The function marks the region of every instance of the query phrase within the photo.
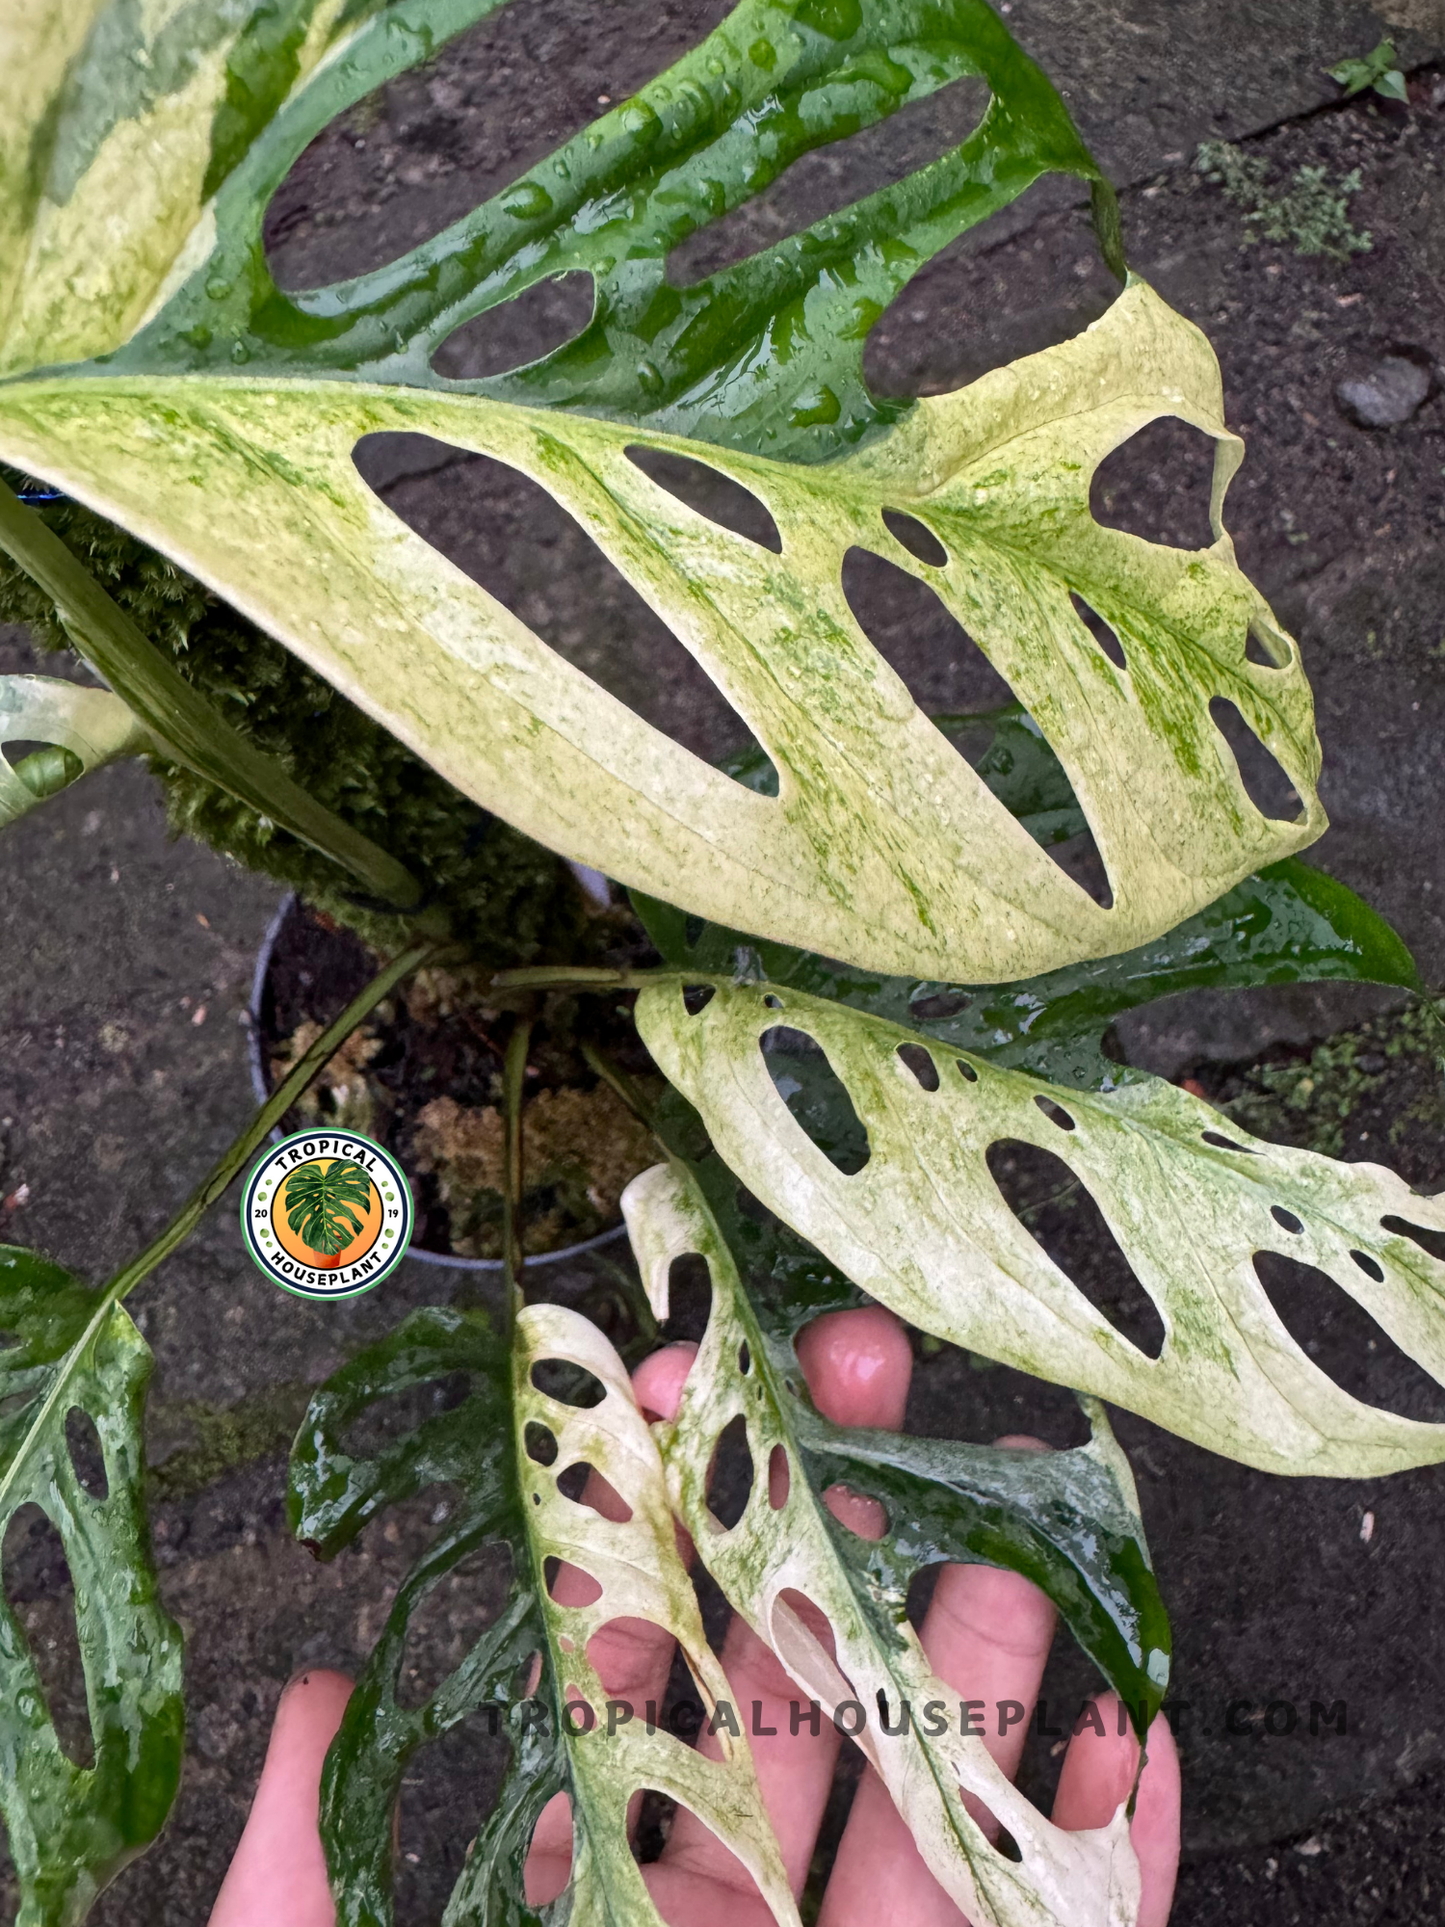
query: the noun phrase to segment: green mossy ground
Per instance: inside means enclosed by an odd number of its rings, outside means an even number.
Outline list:
[[[493,968],[568,957],[585,922],[580,892],[562,861],[467,799],[293,655],[159,554],[78,504],[62,501],[37,510],[119,604],[229,725],[276,759],[313,797],[402,862],[422,884],[425,902],[439,904],[479,961]],[[381,950],[393,949],[406,939],[407,923],[362,900],[348,873],[204,779],[159,757],[148,759],[164,785],[170,826],[289,886]],[[46,650],[69,649],[69,640],[45,594],[0,551],[0,623],[23,624]]]
[[[1260,1138],[1311,1150],[1330,1157],[1390,1164],[1417,1187],[1435,1190],[1445,1169],[1445,1096],[1441,1060],[1445,1029],[1434,1004],[1422,1000],[1326,1039],[1307,1054],[1282,1055],[1247,1066],[1205,1067],[1198,1076],[1209,1097],[1231,1118]]]

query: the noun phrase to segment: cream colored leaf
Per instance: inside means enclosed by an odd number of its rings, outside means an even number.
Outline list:
[[[672,1260],[696,1252],[707,1262],[712,1290],[710,1320],[674,1425],[660,1429],[671,1498],[709,1569],[732,1603],[777,1655],[804,1693],[818,1700],[828,1716],[849,1702],[876,1714],[882,1696],[903,1733],[881,1736],[876,1717],[866,1717],[856,1738],[898,1808],[931,1872],[976,1927],[1124,1927],[1138,1915],[1139,1878],[1123,1803],[1106,1827],[1071,1834],[1052,1827],[994,1764],[981,1738],[962,1732],[957,1695],[932,1673],[915,1633],[905,1620],[883,1632],[861,1603],[838,1555],[820,1503],[801,1467],[766,1360],[765,1344],[741,1288],[734,1262],[699,1190],[683,1171],[663,1164],[636,1178],[623,1199],[629,1231],[651,1302],[663,1304]],[[753,1464],[766,1468],[742,1517],[726,1531],[706,1504],[709,1470],[722,1430],[743,1415]],[[965,1793],[981,1803],[1013,1837],[1022,1857],[1014,1862],[992,1844],[963,1801]],[[830,1653],[788,1599],[800,1593],[828,1621],[835,1648]],[[776,1451],[789,1457],[787,1497],[775,1508],[768,1487]]]
[[[719,987],[697,1015],[689,1015],[678,983],[645,990],[636,1008],[639,1030],[663,1072],[695,1104],[720,1155],[752,1193],[866,1291],[916,1325],[977,1352],[1116,1403],[1198,1443],[1259,1468],[1280,1473],[1368,1477],[1445,1459],[1445,1425],[1419,1423],[1364,1404],[1343,1391],[1307,1356],[1275,1312],[1251,1260],[1270,1251],[1324,1270],[1431,1376],[1445,1384],[1445,1265],[1391,1223],[1445,1233],[1445,1203],[1417,1195],[1379,1164],[1345,1163],[1254,1139],[1187,1092],[1150,1078],[1105,1095],[1059,1088],[929,1044],[939,1088],[928,1092],[896,1053],[919,1034],[767,983]],[[1037,1146],[1060,1158],[1092,1196],[1164,1323],[1163,1349],[1152,1360],[1107,1323],[1011,1212],[987,1168],[988,1147],[1005,1138]],[[868,1133],[869,1161],[848,1177],[811,1140],[774,1086],[760,1043],[779,1024],[800,1031],[820,1045]]]
[[[123,701],[108,690],[37,676],[0,676],[0,744],[27,742],[59,746],[78,758],[85,772],[124,756],[140,754],[152,745],[149,735]],[[8,761],[0,754],[0,829],[43,801],[17,774]]]
[[[207,258],[215,239],[209,208],[228,93],[237,86],[230,59],[250,36],[256,42],[243,64],[253,103],[275,112],[282,102],[264,97],[282,72],[298,90],[326,51],[346,0],[303,0],[287,8],[296,42],[278,70],[274,31],[252,5],[230,0],[148,0],[146,5],[118,5],[115,0],[9,0],[0,10],[0,372],[87,359],[124,343],[183,277]]]
[[[519,1313],[514,1357],[517,1454],[532,1490],[523,1504],[537,1571],[559,1558],[588,1574],[601,1589],[590,1606],[564,1606],[546,1596],[543,1607],[559,1700],[580,1710],[567,1716],[574,1834],[570,1922],[661,1926],[627,1841],[627,1806],[638,1790],[654,1788],[688,1808],[743,1863],[782,1927],[796,1927],[798,1914],[762,1802],[747,1742],[721,1725],[722,1760],[709,1759],[664,1730],[648,1731],[642,1708],[621,1725],[609,1720],[608,1697],[588,1657],[589,1642],[614,1619],[641,1619],[665,1628],[678,1640],[710,1718],[730,1689],[704,1633],[694,1591],[679,1555],[656,1444],[632,1397],[627,1371],[608,1340],[587,1319],[560,1306],[535,1305]],[[545,1361],[563,1361],[594,1374],[606,1396],[590,1409],[567,1404],[536,1389],[533,1368]],[[595,1468],[630,1509],[631,1517],[618,1523],[564,1494],[558,1481],[579,1463]],[[528,1452],[528,1430],[544,1426],[556,1443],[555,1458],[544,1468]]]
[[[1002,982],[1148,941],[1324,828],[1311,700],[1296,652],[1236,565],[1227,534],[1204,552],[1170,550],[1096,524],[1089,512],[1089,480],[1102,457],[1152,419],[1178,414],[1217,438],[1219,494],[1240,453],[1224,424],[1218,367],[1203,336],[1137,281],[1084,335],[917,406],[899,426],[855,454],[812,468],[723,451],[612,423],[452,394],[328,381],[96,376],[0,388],[0,455],[64,487],[162,548],[282,640],[478,801],[565,855],[719,922],[892,973]],[[510,463],[546,486],[707,669],[780,770],[777,798],[749,793],[659,733],[547,648],[525,625],[415,535],[362,484],[350,457],[361,436],[381,430],[422,432]],[[927,718],[857,625],[841,589],[842,559],[857,544],[928,580],[1014,687],[1062,761],[1091,825],[1114,891],[1104,910],[1034,843]],[[677,450],[733,476],[767,505],[783,538],[778,556],[692,512],[627,459],[636,443]],[[1233,702],[1305,799],[1297,823],[1266,819],[1254,806],[1208,708],[1215,696]],[[883,510],[904,509],[933,530],[950,558],[937,570],[916,560],[885,529]],[[1072,608],[1077,590],[1122,636],[1129,667],[1118,670]],[[1268,631],[1281,667],[1246,659],[1250,627]]]

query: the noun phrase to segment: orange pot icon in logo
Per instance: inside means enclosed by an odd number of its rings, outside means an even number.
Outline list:
[[[310,1263],[317,1269],[335,1269],[347,1261],[352,1249],[374,1239],[377,1200],[372,1180],[359,1164],[343,1157],[325,1161],[317,1160],[297,1166],[285,1178],[283,1206],[290,1231],[306,1251]]]

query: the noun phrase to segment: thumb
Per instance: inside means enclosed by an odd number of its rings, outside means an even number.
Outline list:
[[[341,1673],[315,1669],[294,1678],[283,1691],[251,1813],[210,1917],[209,1927],[334,1927],[335,1915],[318,1828],[320,1779],[326,1751],[338,1728],[353,1684]]]

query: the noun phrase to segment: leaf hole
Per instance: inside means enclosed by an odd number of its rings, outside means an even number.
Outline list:
[[[1374,1408],[1422,1422],[1445,1422],[1445,1390],[1397,1345],[1375,1318],[1327,1271],[1275,1252],[1256,1252],[1253,1266],[1265,1293],[1281,1323],[1314,1364],[1347,1394]]]
[[[561,1825],[550,1811],[551,1801],[545,1811],[546,1847],[536,1838],[543,1825],[543,1815],[539,1815],[528,1849],[520,1863],[525,1869],[525,1898],[529,1910],[548,1906],[561,1895],[569,1882],[575,1842],[575,1827],[570,1796],[564,1789],[555,1797],[566,1817]],[[435,1907],[412,1917],[419,1919],[434,1917]],[[526,1918],[519,1907],[511,1907],[513,1918]]]
[[[623,1670],[629,1665],[633,1649],[639,1654],[650,1653],[658,1628],[654,1622],[638,1617],[618,1617],[608,1620],[593,1633],[587,1643],[584,1657],[601,1678],[615,1677],[619,1669],[619,1648],[626,1656],[622,1662]],[[634,1706],[634,1720],[625,1724],[640,1726],[643,1720],[643,1705]]]
[[[709,984],[684,986],[682,993],[685,1011],[690,1016],[695,1016],[701,1013],[712,1000],[715,994],[715,987]]]
[[[1349,1255],[1358,1268],[1376,1283],[1383,1283],[1385,1276],[1384,1270],[1373,1257],[1357,1249],[1351,1249]]]
[[[19,780],[37,800],[44,800],[60,792],[84,773],[84,764],[74,752],[60,745],[18,740],[0,742],[0,754]]]
[[[1114,901],[1112,887],[1101,853],[1091,830],[1086,830],[1058,844],[1044,846],[1045,852],[1065,874],[1103,909],[1111,909]]]
[[[787,1504],[791,1487],[791,1470],[789,1457],[785,1446],[780,1442],[773,1446],[769,1457],[768,1478],[769,1505],[773,1511],[781,1511]]]
[[[1002,805],[1043,849],[1067,843],[1088,830],[1088,821],[1062,763],[1032,717],[1019,703],[1009,703],[1000,709],[972,714],[936,714],[933,720]]]
[[[386,267],[410,248],[435,242],[416,272],[454,303],[477,282],[475,230],[439,238],[493,197],[487,279],[493,286],[510,258],[528,264],[545,255],[554,223],[565,231],[570,210],[560,198],[551,219],[511,218],[509,206],[528,216],[527,181],[551,178],[542,162],[597,121],[600,90],[622,103],[687,51],[726,14],[725,0],[706,0],[677,19],[664,14],[639,32],[638,16],[626,9],[603,9],[584,34],[564,34],[545,0],[515,0],[448,40],[440,30],[426,61],[391,77],[334,119],[293,163],[267,207],[263,233],[268,266],[283,289],[311,288]],[[283,72],[289,39],[274,40],[271,72]],[[346,20],[367,18],[371,8],[346,8]]]
[[[882,1502],[876,1498],[856,1491],[842,1482],[827,1488],[824,1497],[829,1510],[838,1523],[855,1536],[869,1542],[876,1542],[883,1537],[888,1525],[888,1513]]]
[[[503,1542],[484,1545],[449,1562],[445,1550],[436,1546],[398,1591],[397,1602],[406,1615],[406,1631],[398,1661],[394,1689],[397,1706],[410,1710],[424,1706],[456,1671],[506,1605],[512,1589],[513,1570],[511,1550]],[[435,1574],[440,1563],[445,1569],[429,1584],[421,1583],[421,1574]]]
[[[1096,523],[1171,547],[1192,550],[1211,547],[1215,539],[1210,519],[1216,444],[1212,436],[1175,416],[1164,416],[1138,430],[1100,462],[1091,483],[1090,508]]]
[[[586,1608],[596,1603],[602,1596],[603,1588],[594,1576],[574,1564],[550,1555],[544,1559],[544,1582],[549,1595],[558,1605],[574,1609]]]
[[[40,1506],[28,1503],[17,1508],[6,1526],[0,1558],[5,1595],[28,1646],[61,1750],[75,1766],[84,1769],[94,1766],[94,1744],[86,1693],[85,1675],[77,1629],[73,1578],[61,1534]]]
[[[921,1045],[907,1043],[897,1046],[897,1056],[925,1092],[936,1092],[940,1085],[939,1073],[932,1054]]]
[[[446,1726],[438,1720],[424,1743],[409,1754],[398,1792],[391,1857],[395,1918],[399,1923],[437,1919],[437,1896],[448,1893],[462,1874],[469,1844],[499,1792],[507,1762],[508,1742],[505,1731],[490,1731],[496,1713],[480,1705]],[[282,1927],[286,1917],[279,1908],[274,1927]]]
[[[935,990],[924,984],[922,996],[915,993],[910,995],[909,1014],[915,1020],[921,1022],[940,1022],[961,1014],[969,1008],[973,1001],[972,995],[960,989],[949,987]]]
[[[1075,1120],[1061,1105],[1046,1095],[1040,1093],[1034,1095],[1034,1102],[1038,1109],[1053,1123],[1059,1128],[1067,1132],[1073,1132],[1076,1128]]]
[[[377,481],[377,462],[387,455],[381,435],[363,437],[353,455],[359,472],[403,524],[506,607],[556,656],[647,724],[711,765],[751,735],[746,725],[708,673],[587,532],[547,490],[518,468],[485,455],[464,455],[442,443],[428,444],[452,465],[444,489],[422,476],[404,474],[388,485]]]
[[[848,1090],[819,1045],[805,1032],[778,1025],[761,1035],[758,1043],[774,1087],[797,1123],[815,1145],[843,1176],[857,1175],[868,1163],[870,1152],[866,1129],[858,1116]]]
[[[559,1403],[583,1409],[591,1409],[601,1404],[607,1395],[603,1384],[592,1372],[570,1360],[558,1358],[537,1359],[531,1367],[530,1376],[533,1386],[545,1396]]]
[[[751,1359],[750,1348],[745,1340],[738,1347],[738,1368],[740,1373],[745,1376],[751,1372]]]
[[[866,637],[903,682],[925,715],[940,711],[988,711],[1013,703],[1013,691],[934,587],[909,570],[863,547],[849,547],[842,563],[842,587],[851,612]]]
[[[889,532],[916,559],[932,567],[944,567],[948,561],[948,552],[936,534],[913,516],[890,509],[883,509],[882,519]]]
[[[1207,1130],[1201,1133],[1201,1141],[1213,1147],[1247,1155],[1261,1155],[1250,1147],[1244,1146],[1217,1131]]]
[[[1440,1262],[1445,1262],[1445,1231],[1418,1226],[1400,1216],[1391,1214],[1381,1218],[1381,1227],[1392,1234],[1410,1239],[1430,1256]]]
[[[979,1073],[967,1060],[960,1058],[954,1060],[957,1069],[965,1082],[976,1084],[979,1080]]]
[[[65,1427],[67,1447],[75,1475],[83,1490],[95,1501],[105,1501],[110,1494],[103,1447],[97,1427],[91,1414],[79,1406],[71,1406],[66,1416]]]
[[[1121,642],[1115,630],[1099,613],[1076,592],[1070,591],[1070,599],[1076,613],[1085,627],[1108,659],[1121,670],[1127,669],[1126,655]]]
[[[1270,1215],[1281,1228],[1294,1235],[1302,1235],[1304,1228],[1302,1221],[1295,1214],[1280,1206],[1276,1205],[1271,1207]]]
[[[556,1438],[550,1428],[535,1420],[527,1420],[524,1430],[524,1443],[527,1456],[534,1462],[547,1468],[556,1462],[559,1450]]]
[[[632,1508],[599,1470],[586,1461],[579,1460],[570,1465],[556,1477],[557,1488],[569,1501],[592,1511],[611,1522],[624,1523],[633,1518]]]
[[[748,1441],[746,1421],[741,1413],[728,1422],[719,1435],[708,1474],[706,1488],[706,1505],[723,1531],[730,1531],[738,1524],[747,1508],[754,1482],[754,1465]]]
[[[1248,661],[1259,666],[1277,670],[1287,668],[1293,660],[1293,652],[1287,640],[1282,634],[1271,631],[1256,618],[1250,622],[1247,632],[1245,654]]]
[[[681,290],[720,274],[852,206],[854,202],[892,186],[967,139],[987,109],[990,92],[976,75],[960,74],[924,96],[897,107],[900,94],[860,67],[848,81],[856,102],[833,142],[819,137],[826,119],[810,120],[804,93],[788,92],[769,106],[762,158],[751,176],[761,191],[732,208],[695,206],[667,257],[667,280]],[[960,59],[943,54],[950,64],[963,65]]]
[[[592,323],[596,301],[595,280],[590,272],[577,270],[535,281],[511,298],[499,302],[469,319],[445,337],[431,358],[434,371],[448,380],[475,381],[497,377],[536,364],[585,333]]]
[[[701,1343],[709,1323],[712,1299],[711,1277],[706,1261],[699,1253],[689,1253],[674,1258],[670,1264],[667,1330],[669,1341],[684,1340]]]
[[[1274,821],[1297,821],[1304,815],[1304,806],[1298,793],[1282,766],[1245,720],[1233,703],[1224,698],[1214,697],[1209,704],[1209,713],[1233,760],[1243,786],[1250,800],[1262,815]]]
[[[991,1145],[986,1155],[988,1169],[1006,1205],[1035,1242],[1118,1334],[1147,1358],[1156,1359],[1162,1351],[1166,1328],[1157,1307],[1139,1280],[1100,1207],[1078,1175],[1058,1156],[1018,1140],[1002,1139]]]
[[[665,450],[634,443],[624,450],[629,460],[659,487],[699,515],[773,553],[782,553],[782,540],[772,514],[759,497],[737,480],[705,463]]]

